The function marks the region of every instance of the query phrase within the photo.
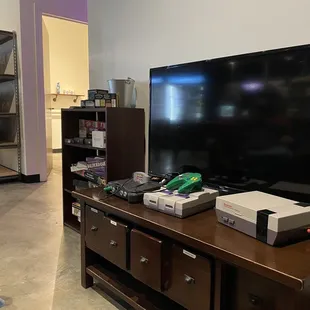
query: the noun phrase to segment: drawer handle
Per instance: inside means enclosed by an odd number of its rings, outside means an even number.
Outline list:
[[[195,279],[185,274],[184,275],[184,279],[187,284],[195,284]]]
[[[261,303],[261,299],[258,297],[254,295],[250,294],[249,295],[249,301],[251,304],[251,305],[255,306],[259,306]]]
[[[140,263],[145,264],[149,263],[148,262],[148,259],[142,256],[141,255]]]
[[[98,227],[94,226],[92,226],[91,229],[91,231],[98,231]]]
[[[115,247],[117,247],[117,242],[113,240],[110,241],[110,246]]]

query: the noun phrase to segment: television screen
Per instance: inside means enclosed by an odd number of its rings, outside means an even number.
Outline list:
[[[175,172],[198,171],[202,173],[204,181],[246,190],[256,189],[271,192],[283,191],[297,193],[310,194],[310,162],[310,76],[310,46],[293,48],[217,59],[173,66],[151,69],[150,78],[150,97],[151,103],[149,145],[149,169],[151,174],[160,175]]]

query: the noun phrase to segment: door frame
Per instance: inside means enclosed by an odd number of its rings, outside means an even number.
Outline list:
[[[37,138],[39,165],[40,177],[40,181],[46,181],[48,176],[47,165],[46,141],[46,137],[45,104],[44,81],[43,52],[43,33],[42,24],[43,16],[48,16],[88,25],[88,22],[86,22],[52,14],[45,12],[41,8],[41,7],[34,2],[34,14],[35,54],[35,63],[36,81],[35,81],[37,92],[36,91],[37,113],[38,122],[37,126],[38,132]]]

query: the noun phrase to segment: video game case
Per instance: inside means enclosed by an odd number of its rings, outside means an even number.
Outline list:
[[[102,178],[102,177],[95,174],[91,171],[85,171],[84,173],[84,177],[88,180],[99,185],[106,185],[106,180]]]

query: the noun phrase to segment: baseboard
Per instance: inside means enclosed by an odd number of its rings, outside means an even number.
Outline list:
[[[62,153],[62,149],[61,148],[59,149],[53,149],[53,153]]]
[[[40,181],[40,176],[39,174],[31,175],[26,175],[22,174],[21,177],[21,181],[25,183],[39,183]]]

